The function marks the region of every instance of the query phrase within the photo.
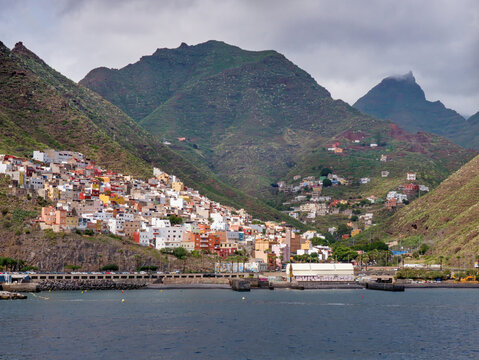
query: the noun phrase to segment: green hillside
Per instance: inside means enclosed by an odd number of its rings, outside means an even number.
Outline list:
[[[275,51],[250,52],[218,41],[209,41],[195,46],[182,45],[176,49],[158,49],[153,55],[142,57],[138,62],[117,70],[102,68],[93,70],[80,82],[127,112],[151,133],[172,142],[175,148],[198,165],[211,170],[226,182],[255,196],[275,202],[270,185],[299,171],[303,176],[310,175],[320,166],[329,166],[344,169],[347,176],[366,176],[376,168],[378,153],[388,152],[392,158],[408,160],[394,161],[389,164],[393,169],[391,179],[397,181],[407,170],[424,169],[426,175],[437,183],[472,157],[468,152],[436,136],[421,135],[411,141],[411,134],[406,133],[396,136],[389,122],[363,114],[342,101],[332,99],[328,91],[319,85],[311,76]],[[381,142],[372,154],[368,143],[361,147],[351,146],[352,139],[342,136],[346,133],[362,134],[361,141]],[[340,156],[332,157],[327,148],[338,139],[343,139],[341,146],[351,149]],[[356,169],[349,175],[353,162]],[[434,145],[441,143],[444,148]]]
[[[455,263],[461,257],[471,262],[474,256],[479,254],[479,155],[449,177],[433,191],[427,195],[422,197],[400,210],[390,219],[385,227],[387,233],[393,239],[406,239],[417,238],[432,245],[432,254],[448,256]]]
[[[217,201],[240,208],[245,208],[254,215],[262,218],[279,219],[292,222],[296,226],[302,225],[259,201],[217,180],[215,176],[207,170],[199,168],[163,144],[155,137],[145,131],[125,113],[95,93],[73,82],[51,68],[19,42],[11,51],[0,42],[0,153],[9,153],[21,156],[30,156],[33,149],[53,148],[80,151],[100,164],[111,169],[144,177],[151,176],[151,166],[157,166],[170,173],[177,175],[189,186],[196,188],[203,194]]]

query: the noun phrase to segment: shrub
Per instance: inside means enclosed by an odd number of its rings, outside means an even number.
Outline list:
[[[181,260],[186,259],[186,258],[188,254],[187,250],[182,247],[178,247],[173,250],[173,255],[177,258]]]
[[[45,237],[50,240],[52,240],[56,239],[56,235],[54,231],[51,229],[47,229],[45,230],[44,231]]]
[[[150,265],[148,266],[142,266],[138,267],[137,271],[157,271],[158,267],[156,266]]]
[[[450,270],[439,271],[423,269],[412,269],[404,268],[399,270],[396,274],[396,279],[404,279],[419,280],[417,279],[426,280],[435,280],[437,279],[446,280],[450,278],[451,274]]]
[[[102,271],[117,271],[119,270],[119,266],[115,264],[108,264],[104,266],[99,270]]]

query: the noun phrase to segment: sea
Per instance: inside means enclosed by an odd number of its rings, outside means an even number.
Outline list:
[[[243,293],[220,289],[184,290],[99,291],[47,292],[28,294],[28,300],[0,301],[0,360],[49,359],[55,360],[76,359],[130,359],[134,360],[165,359],[455,359],[479,359],[479,289],[407,289],[402,293],[365,290],[255,290]]]

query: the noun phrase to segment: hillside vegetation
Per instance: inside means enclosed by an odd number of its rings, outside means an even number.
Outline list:
[[[385,228],[390,237],[396,239],[418,238],[427,243],[432,245],[431,251],[433,254],[449,256],[452,260],[457,262],[462,257],[471,264],[473,259],[479,252],[479,157],[476,157],[448,178],[429,194],[420,198],[396,213],[388,222]]]
[[[239,208],[245,208],[255,216],[263,218],[289,221],[299,227],[303,226],[256,199],[249,196],[218,180],[210,170],[199,168],[166,146],[157,138],[148,133],[127,115],[118,108],[86,88],[73,82],[51,68],[21,43],[16,44],[15,48],[11,51],[0,41],[0,153],[6,153],[22,156],[31,156],[31,152],[36,149],[53,148],[80,151],[106,168],[138,176],[145,177],[152,175],[152,166],[157,166],[170,173],[178,176],[189,186],[193,187],[212,199]]]
[[[344,176],[366,176],[377,173],[379,153],[387,153],[398,160],[388,164],[393,169],[390,180],[396,183],[408,171],[425,171],[425,176],[437,183],[469,159],[471,155],[463,149],[437,136],[423,135],[415,136],[391,127],[391,123],[362,113],[342,101],[332,99],[328,91],[317,83],[309,74],[275,51],[249,52],[216,40],[193,46],[182,44],[178,49],[159,49],[150,56],[144,56],[137,62],[118,70],[103,68],[93,69],[80,83],[95,91],[124,110],[150,132],[173,143],[172,147],[205,169],[211,170],[226,182],[252,195],[274,202],[275,197],[270,184],[297,174],[314,176],[322,166],[345,171]],[[337,140],[347,149],[341,156],[332,157],[327,148]],[[351,146],[355,133],[366,146]],[[380,141],[380,146],[372,153],[368,144]],[[352,174],[349,164],[354,164]]]

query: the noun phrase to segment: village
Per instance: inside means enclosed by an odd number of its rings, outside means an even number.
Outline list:
[[[292,177],[291,181],[281,181],[274,185],[280,194],[281,192],[286,200],[282,205],[287,211],[288,215],[306,224],[316,225],[316,228],[328,223],[328,232],[333,233],[337,231],[337,223],[344,222],[352,230],[342,236],[342,241],[357,235],[375,224],[375,215],[385,210],[390,214],[423,194],[429,192],[429,187],[418,183],[417,174],[409,171],[404,173],[404,182],[389,191],[382,197],[372,195],[360,196],[361,188],[371,183],[371,177],[364,176],[356,178],[346,177],[336,173],[330,168],[325,167],[321,169],[320,176],[306,176],[296,175]],[[364,143],[364,134],[347,133],[345,145],[338,141],[333,142],[326,150],[335,156],[343,156],[346,146],[348,151],[358,151],[366,148],[380,152],[378,143]],[[385,164],[392,158],[386,154],[379,152],[377,159],[378,163]],[[388,178],[390,174],[388,170],[381,170],[377,175],[378,179]],[[346,192],[349,197],[333,190],[341,188],[354,188],[354,190]],[[325,232],[327,227],[323,226]]]
[[[34,152],[32,159],[24,159],[9,155],[0,155],[0,174],[9,177],[11,194],[19,196],[37,197],[45,202],[34,225],[41,230],[66,233],[73,232],[88,234],[102,233],[128,238],[140,245],[154,248],[158,250],[182,248],[190,252],[195,251],[217,255],[225,259],[237,253],[248,254],[250,261],[241,265],[225,262],[217,265],[217,271],[232,271],[236,265],[238,271],[257,271],[282,269],[292,256],[313,255],[317,261],[326,261],[332,255],[332,247],[314,244],[311,240],[325,237],[312,230],[301,233],[288,224],[254,219],[243,209],[238,210],[210,200],[195,190],[187,187],[175,176],[154,168],[152,177],[145,181],[101,168],[79,152],[48,150]]]

